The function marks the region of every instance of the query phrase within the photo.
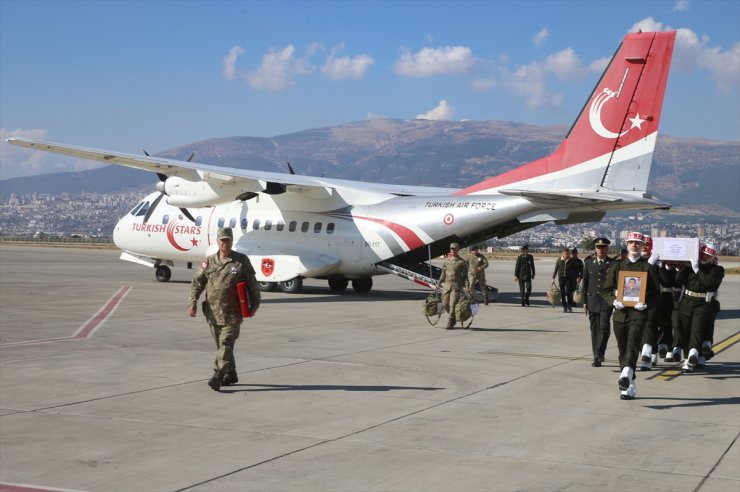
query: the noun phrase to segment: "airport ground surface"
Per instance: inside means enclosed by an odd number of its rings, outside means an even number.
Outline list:
[[[632,402],[619,400],[617,350],[612,335],[604,367],[592,369],[587,321],[581,309],[569,315],[550,307],[545,298],[554,259],[539,260],[532,308],[519,307],[512,261],[493,261],[488,278],[503,293],[497,302],[480,310],[470,330],[449,331],[429,325],[420,312],[426,289],[393,276],[375,277],[375,288],[368,294],[333,294],[324,281],[306,281],[303,294],[266,293],[257,316],[244,325],[236,349],[240,383],[217,394],[206,385],[215,351],[204,318],[188,319],[186,307],[191,271],[175,270],[171,283],[157,283],[151,270],[118,260],[117,251],[0,246],[0,490],[153,491],[556,491],[740,491],[740,343],[740,277],[727,276],[721,288],[722,311],[716,327],[717,356],[702,370],[687,375],[662,362],[653,371],[638,373],[638,398]]]

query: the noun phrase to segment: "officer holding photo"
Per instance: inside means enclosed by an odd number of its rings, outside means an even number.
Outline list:
[[[218,350],[214,366],[214,372],[207,384],[214,390],[219,392],[221,385],[236,384],[238,380],[233,352],[235,342],[239,338],[240,328],[243,318],[237,286],[242,281],[246,282],[252,313],[256,312],[260,302],[260,293],[254,270],[247,256],[232,250],[233,234],[231,227],[218,228],[217,237],[218,251],[205,259],[192,278],[188,312],[189,316],[195,317],[197,313],[197,301],[204,290],[207,296],[202,305],[204,315],[209,324],[211,333]]]
[[[634,399],[636,395],[635,371],[640,352],[643,333],[648,321],[648,309],[656,309],[660,293],[657,270],[641,255],[644,245],[644,235],[638,232],[630,232],[627,237],[627,244],[628,254],[626,259],[614,261],[610,268],[601,295],[616,308],[613,314],[613,328],[618,347],[620,367],[621,371],[618,381],[621,399],[628,400]],[[626,307],[617,297],[617,292],[620,285],[620,272],[628,272],[626,276],[630,277],[629,272],[647,272],[645,302],[638,302],[632,307]]]
[[[612,260],[607,254],[610,241],[603,236],[594,240],[595,254],[587,257],[584,263],[583,286],[583,291],[585,295],[584,311],[589,319],[593,358],[592,367],[600,367],[605,359],[605,353],[610,335],[610,325],[613,308],[612,304],[604,299],[601,295]]]

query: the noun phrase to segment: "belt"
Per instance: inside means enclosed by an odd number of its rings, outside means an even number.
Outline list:
[[[668,287],[662,287],[661,285],[661,293],[672,293],[674,292],[674,288]],[[680,288],[676,291],[680,292]]]
[[[701,298],[706,298],[709,294],[709,297],[713,296],[716,293],[712,292],[694,292],[687,289],[686,291],[685,289],[685,294],[692,297]]]

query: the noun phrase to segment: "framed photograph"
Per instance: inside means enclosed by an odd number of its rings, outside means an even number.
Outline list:
[[[617,300],[621,302],[627,307],[633,307],[638,303],[645,303],[646,290],[647,286],[647,272],[619,271],[618,284]]]

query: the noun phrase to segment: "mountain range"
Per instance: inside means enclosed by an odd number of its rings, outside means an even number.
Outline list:
[[[564,126],[539,126],[497,121],[451,121],[371,119],[364,121],[308,130],[274,137],[230,137],[210,139],[176,147],[156,155],[185,161],[193,151],[197,162],[235,168],[287,172],[287,161],[300,174],[355,180],[414,185],[464,187],[548,154],[554,150],[567,132]],[[658,136],[648,188],[653,195],[678,207],[702,208],[718,215],[740,217],[740,166],[740,142],[731,142]],[[116,166],[105,167],[81,172],[58,173],[0,181],[0,197],[15,193],[79,193],[83,191],[105,193],[153,188],[157,178],[150,173]]]

